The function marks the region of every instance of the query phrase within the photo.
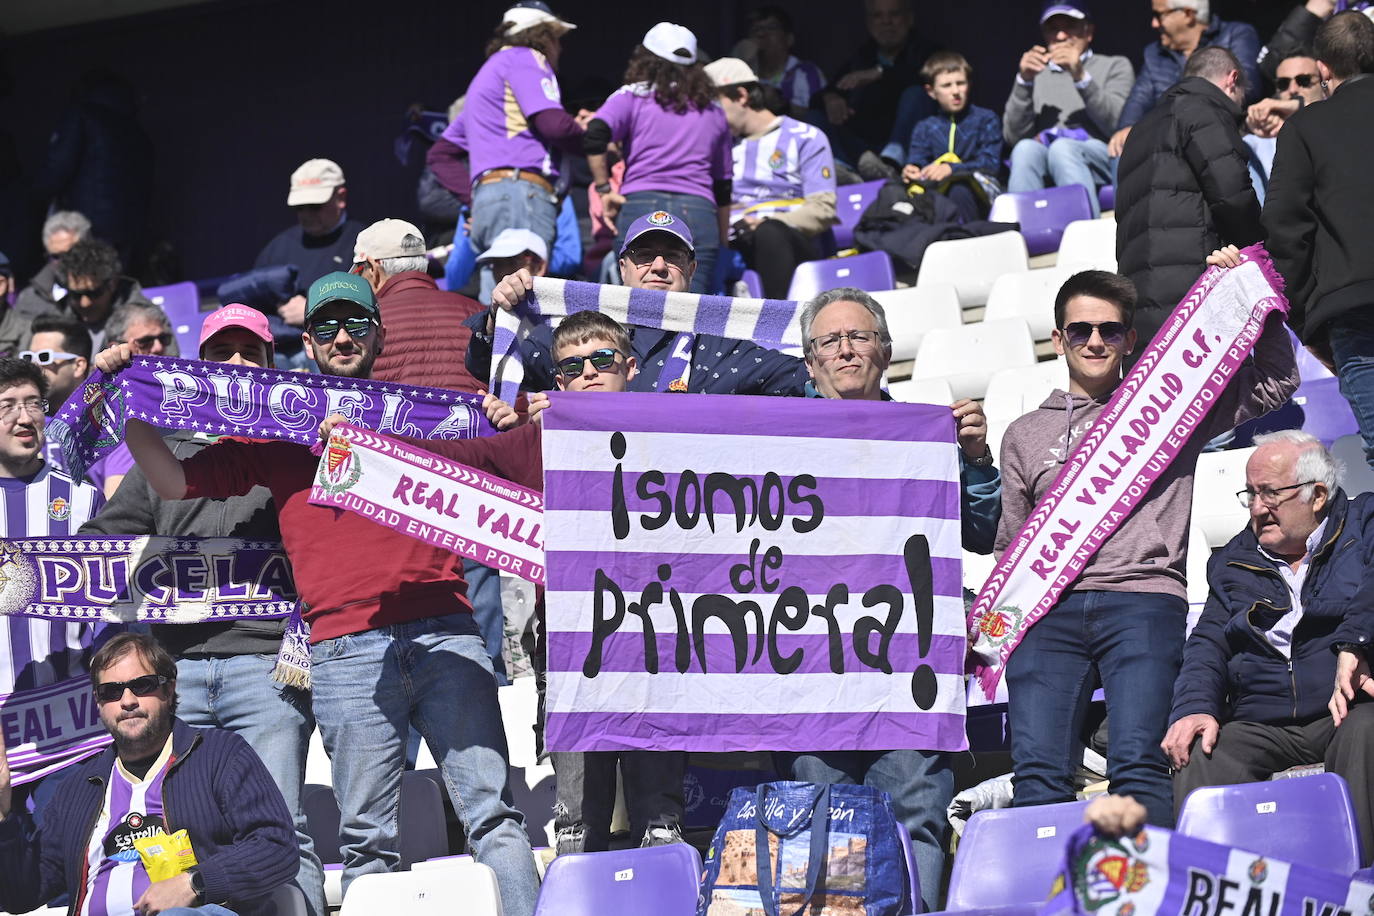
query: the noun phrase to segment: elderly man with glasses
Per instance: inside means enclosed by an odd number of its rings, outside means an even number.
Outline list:
[[[1369,669],[1374,622],[1369,596],[1374,585],[1374,494],[1347,495],[1339,485],[1337,464],[1323,444],[1308,433],[1289,430],[1256,437],[1257,448],[1246,464],[1246,487],[1236,495],[1250,512],[1250,523],[1208,563],[1209,596],[1199,623],[1185,644],[1182,667],[1174,687],[1171,725],[1161,745],[1175,768],[1175,806],[1196,787],[1264,780],[1293,765],[1320,763],[1348,781],[1362,840],[1362,866],[1374,861],[1374,685]]]
[[[775,754],[778,764],[795,779],[813,782],[861,784],[881,789],[891,796],[895,815],[911,834],[923,900],[928,911],[938,910],[939,890],[949,827],[946,811],[953,795],[954,780],[948,754],[933,751],[898,749],[883,751],[828,750],[801,754]],[[853,287],[827,291],[806,304],[800,317],[806,368],[812,380],[806,386],[807,397],[878,401],[892,400],[882,389],[883,375],[891,360],[891,339],[883,307],[867,293]],[[965,549],[980,553],[989,552],[999,510],[1000,478],[986,440],[986,418],[977,402],[963,399],[951,406],[960,447],[962,532]]]

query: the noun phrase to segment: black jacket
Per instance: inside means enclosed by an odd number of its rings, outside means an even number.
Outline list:
[[[1140,352],[1205,269],[1206,256],[1223,244],[1249,245],[1261,240],[1260,209],[1247,168],[1247,151],[1237,127],[1241,109],[1218,88],[1203,78],[1189,77],[1174,85],[1132,130],[1120,159],[1116,206],[1118,271],[1135,282],[1139,293],[1136,317]]]
[[[1208,560],[1209,595],[1201,618],[1185,645],[1182,664],[1174,689],[1171,722],[1192,714],[1206,713],[1221,722],[1234,720],[1279,724],[1307,721],[1326,714],[1335,675],[1334,645],[1342,642],[1369,648],[1374,630],[1374,494],[1364,493],[1350,500],[1339,488],[1331,498],[1327,529],[1315,553],[1301,591],[1303,612],[1292,635],[1291,661],[1274,648],[1266,633],[1291,607],[1291,593],[1274,564],[1260,554],[1256,536],[1248,526]]]
[[[1370,256],[1369,242],[1374,225],[1374,182],[1370,182],[1370,150],[1374,148],[1374,80],[1366,76],[1342,83],[1329,99],[1295,113],[1280,132],[1263,215],[1269,250],[1286,283],[1286,294],[1291,304],[1289,323],[1305,343],[1322,343],[1328,322],[1353,309],[1367,309],[1374,301],[1374,257]]]

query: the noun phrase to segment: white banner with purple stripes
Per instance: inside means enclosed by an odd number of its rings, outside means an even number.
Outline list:
[[[962,749],[966,747],[958,464],[951,414],[945,407],[884,402],[680,395],[667,411],[653,393],[559,393],[543,416],[548,648],[547,745],[555,750],[692,750]]]
[[[19,785],[32,782],[96,752],[109,744],[110,738],[100,721],[89,677],[80,676],[42,687],[0,695],[0,732],[3,736],[13,784]]]
[[[518,342],[528,334],[532,321],[543,321],[584,311],[598,311],[623,324],[674,331],[713,335],[746,341],[799,356],[802,351],[799,317],[803,302],[741,298],[683,293],[538,277],[533,279],[533,289],[514,313],[497,308],[491,367],[491,390],[508,403],[514,403],[524,374]]]

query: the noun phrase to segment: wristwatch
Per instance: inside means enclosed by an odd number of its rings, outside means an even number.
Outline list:
[[[987,449],[984,455],[975,459],[969,459],[965,453],[965,461],[970,465],[977,467],[986,467],[992,465],[994,461],[994,455],[989,445],[984,447]]]
[[[197,867],[188,868],[186,872],[190,877],[190,881],[192,890],[195,895],[197,904],[203,904],[206,902],[205,895],[205,884],[203,875]]]
[[[606,194],[611,192],[613,188],[611,182],[608,181],[594,186],[595,191],[599,194]]]

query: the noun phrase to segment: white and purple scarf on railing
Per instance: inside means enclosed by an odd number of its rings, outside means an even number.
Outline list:
[[[1013,540],[976,598],[968,619],[971,670],[988,700],[993,699],[1008,659],[1028,629],[1047,613],[1077,578],[1098,549],[1140,503],[1183,448],[1250,351],[1271,312],[1288,313],[1281,280],[1261,245],[1242,250],[1244,263],[1233,269],[1209,268],[1170,316]]]
[[[194,430],[212,434],[292,441],[308,445],[318,442],[318,424],[330,414],[341,414],[355,424],[394,435],[418,438],[459,439],[491,434],[495,431],[482,413],[480,395],[377,381],[263,369],[220,363],[162,357],[139,357],[113,377],[96,370],[47,425],[48,436],[60,445],[69,475],[80,480],[90,465],[123,442],[125,421],[133,417],[165,429]]]
[[[518,343],[528,335],[534,324],[584,311],[598,311],[623,324],[694,334],[707,334],[745,341],[800,356],[802,347],[798,318],[804,303],[778,300],[739,298],[666,291],[535,277],[533,289],[514,312],[498,308],[493,338],[490,389],[507,403],[514,403],[525,374]],[[683,376],[691,350],[678,340],[672,348],[672,355],[658,376],[666,384]]]

